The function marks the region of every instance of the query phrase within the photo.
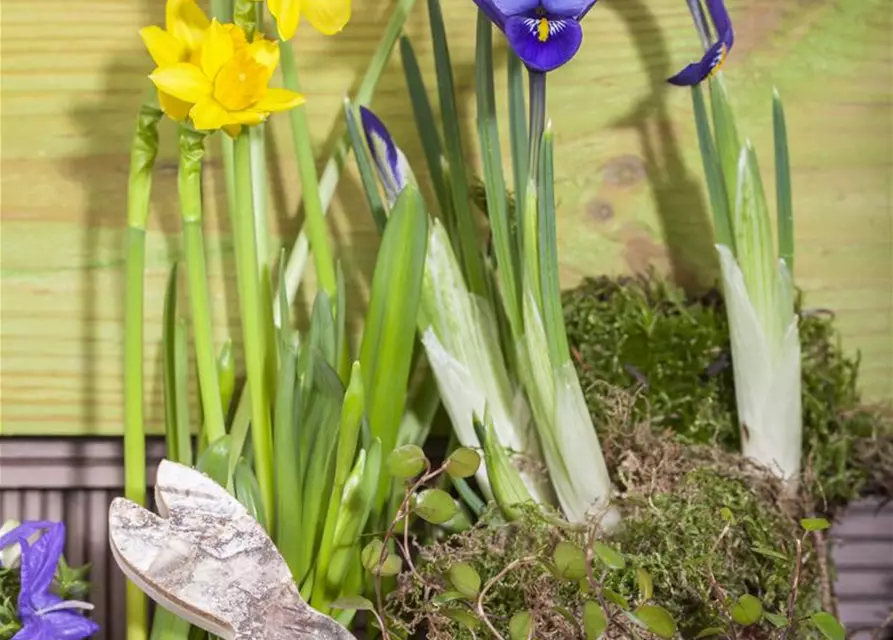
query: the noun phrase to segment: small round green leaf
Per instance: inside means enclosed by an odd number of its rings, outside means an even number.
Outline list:
[[[635,617],[647,630],[661,638],[671,638],[676,632],[676,624],[671,614],[665,609],[659,606],[653,605],[644,605],[637,608],[634,614]]]
[[[653,580],[650,574],[642,568],[637,568],[636,573],[636,578],[640,597],[643,602],[651,599],[653,592]]]
[[[475,474],[480,466],[481,458],[479,454],[473,450],[465,447],[460,447],[453,452],[447,459],[445,467],[446,472],[453,478],[466,478]]]
[[[756,623],[761,619],[763,612],[763,605],[759,599],[749,594],[745,594],[738,598],[731,607],[731,615],[734,621],[741,625],[748,626]]]
[[[701,630],[695,637],[694,635],[694,640],[698,640],[704,638],[709,638],[722,635],[727,633],[727,629],[720,627],[711,627]]]
[[[805,518],[800,520],[800,523],[804,530],[811,532],[816,531],[820,531],[828,529],[830,525],[829,521],[823,518]]]
[[[529,611],[523,611],[514,615],[511,619],[509,625],[509,632],[510,640],[529,640],[532,636],[534,628],[533,619]]]
[[[393,576],[399,574],[402,569],[402,559],[397,555],[393,554],[389,554],[375,573],[382,576]]]
[[[562,541],[557,544],[553,553],[553,560],[557,571],[560,577],[569,580],[577,581],[587,576],[586,554],[578,546],[566,541]]]
[[[607,627],[607,621],[603,611],[600,605],[593,601],[588,601],[584,604],[583,611],[583,626],[587,640],[597,640],[605,631]]]
[[[609,601],[620,607],[620,608],[628,611],[630,608],[629,602],[624,596],[609,588],[603,588],[602,592],[605,598]]]
[[[477,571],[468,563],[463,562],[451,566],[448,573],[449,579],[456,591],[468,598],[475,598],[480,591],[481,585],[481,578]]]
[[[417,495],[416,502],[414,509],[419,516],[426,521],[433,524],[441,524],[447,522],[453,517],[457,510],[455,502],[451,496],[442,490],[436,489],[428,489],[421,492]]]
[[[846,636],[846,631],[843,625],[833,616],[825,611],[814,613],[810,618],[811,621],[820,632],[829,640],[845,640]]]
[[[407,444],[393,450],[388,457],[387,466],[389,473],[396,478],[405,479],[416,477],[424,470],[428,463],[426,456],[421,448],[412,444]]]
[[[733,518],[733,513],[728,507],[724,507],[720,509],[720,514],[723,520],[727,522],[732,522]]]
[[[459,592],[454,590],[450,590],[439,594],[432,598],[432,603],[439,605],[445,604],[456,600],[460,600],[466,598],[463,594]]]
[[[369,600],[360,596],[347,596],[338,599],[331,603],[331,607],[336,609],[351,610],[363,610],[370,611],[374,609],[373,603]]]
[[[361,553],[361,561],[364,568],[371,572],[375,572],[380,564],[382,554],[383,544],[379,539],[375,538],[368,543],[363,549]]]
[[[772,624],[777,628],[781,628],[787,625],[788,621],[787,616],[766,611],[764,611],[763,616]]]
[[[622,569],[627,565],[624,557],[620,552],[605,544],[597,541],[594,545],[594,552],[602,562],[610,568],[615,569]]]
[[[446,616],[464,626],[473,632],[479,625],[480,621],[470,612],[464,609],[445,609],[442,613]]]

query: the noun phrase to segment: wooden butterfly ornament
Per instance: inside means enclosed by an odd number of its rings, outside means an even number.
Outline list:
[[[126,499],[115,498],[109,510],[109,539],[114,558],[125,575],[158,604],[193,624],[226,640],[356,640],[354,636],[334,620],[314,610],[302,599],[283,558],[263,528],[237,500],[207,476],[187,466],[165,460],[159,465],[155,491],[159,516]]]

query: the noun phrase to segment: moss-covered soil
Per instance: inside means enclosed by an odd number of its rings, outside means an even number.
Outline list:
[[[561,539],[587,548],[584,534],[560,530],[535,518],[509,524],[484,523],[471,531],[422,548],[415,575],[406,574],[391,603],[391,613],[434,640],[473,637],[466,626],[476,626],[475,637],[495,637],[484,625],[457,614],[450,597],[449,567],[464,561],[474,567],[485,586],[511,563],[530,557],[494,581],[482,602],[488,620],[508,639],[511,616],[527,610],[536,622],[537,638],[583,637],[584,602],[595,600],[617,614],[614,595],[634,609],[644,602],[637,571],[645,570],[654,583],[649,603],[670,611],[684,637],[692,638],[705,628],[729,628],[730,602],[746,593],[758,598],[771,615],[787,612],[796,562],[798,538],[804,542],[795,609],[798,615],[833,607],[833,570],[827,559],[827,542],[822,533],[804,534],[798,520],[817,513],[831,516],[840,507],[864,495],[893,496],[893,430],[888,409],[862,405],[857,389],[858,361],[842,352],[830,312],[800,308],[803,351],[804,473],[799,496],[785,499],[778,483],[737,455],[738,433],[725,311],[716,292],[691,300],[667,283],[651,278],[624,279],[592,279],[564,296],[569,339],[586,397],[599,433],[624,516],[621,527],[602,539],[625,556],[625,568],[601,571],[596,561],[596,585],[562,580],[546,562]],[[761,623],[708,637],[775,638],[770,620]],[[619,614],[606,637],[653,637]],[[802,624],[790,638],[812,638],[816,631]]]

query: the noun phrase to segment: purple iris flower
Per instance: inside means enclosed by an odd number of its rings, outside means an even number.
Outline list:
[[[596,2],[596,0],[473,0],[491,21],[505,33],[511,47],[530,70],[545,73],[560,67],[572,59],[581,46],[583,36],[580,22]]]
[[[49,591],[55,574],[64,544],[65,528],[62,523],[32,521],[22,523],[19,527],[0,537],[0,548],[19,543],[22,550],[21,559],[20,592],[18,600],[18,614],[22,627],[12,640],[84,640],[94,635],[99,629],[98,625],[83,616],[78,610],[92,608],[91,604],[75,601],[66,601]],[[41,530],[45,531],[33,545],[29,544],[29,538]]]
[[[370,110],[361,106],[360,111],[363,130],[380,178],[384,187],[389,203],[393,205],[402,191],[407,185],[415,183],[414,175],[403,152],[395,144],[389,132],[381,120]]]
[[[705,54],[700,61],[690,64],[677,74],[668,80],[669,83],[680,86],[692,86],[698,84],[718,72],[724,63],[734,43],[734,33],[729,15],[724,4],[723,0],[705,0],[712,21],[719,40],[707,47]],[[709,43],[709,35],[706,39]]]

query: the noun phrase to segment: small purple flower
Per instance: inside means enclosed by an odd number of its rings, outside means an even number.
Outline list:
[[[18,614],[22,627],[12,640],[84,640],[94,635],[99,629],[98,625],[81,615],[77,610],[93,608],[90,604],[77,601],[66,601],[49,591],[64,547],[65,528],[62,523],[33,521],[22,523],[19,527],[0,537],[0,548],[19,543],[22,550],[21,562],[20,591],[18,602]],[[29,538],[41,530],[45,531],[33,545],[29,544]]]
[[[712,76],[720,70],[726,59],[734,43],[734,33],[729,15],[722,0],[705,0],[719,40],[710,46],[700,61],[690,64],[677,74],[669,79],[669,83],[679,86],[693,86]]]
[[[491,21],[505,33],[511,47],[530,70],[543,73],[551,71],[570,61],[581,47],[583,35],[580,23],[597,0],[473,0]]]
[[[371,111],[364,107],[360,107],[361,118],[365,136],[389,201],[392,206],[406,186],[415,182],[414,176],[406,158],[402,151],[396,146],[389,132],[381,120]]]

